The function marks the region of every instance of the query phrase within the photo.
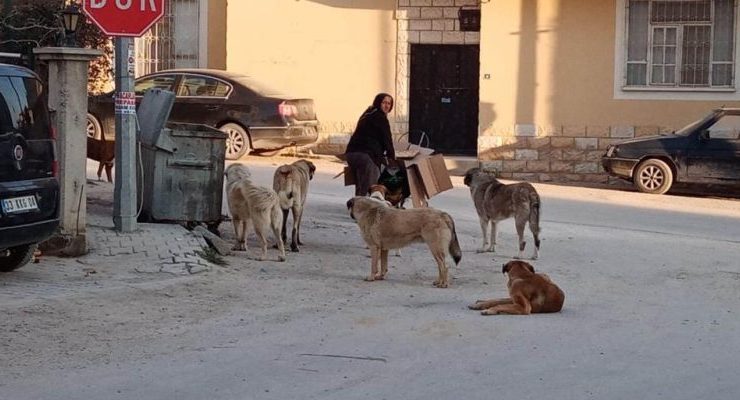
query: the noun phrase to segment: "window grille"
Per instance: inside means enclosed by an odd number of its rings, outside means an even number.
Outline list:
[[[735,0],[629,0],[627,18],[627,38],[625,83],[627,87],[684,88],[723,88],[734,87],[734,75]]]
[[[165,0],[165,12],[163,18],[154,25],[145,35],[135,40],[137,65],[136,72],[137,76],[172,68],[183,68],[198,67],[199,63],[198,57],[199,51],[199,0]]]

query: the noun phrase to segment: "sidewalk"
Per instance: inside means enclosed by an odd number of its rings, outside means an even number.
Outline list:
[[[101,263],[112,262],[116,257],[120,260],[122,255],[127,262],[136,263],[136,272],[165,272],[175,274],[192,274],[204,271],[210,268],[210,264],[195,253],[209,246],[202,236],[192,233],[178,224],[154,223],[139,223],[135,232],[123,233],[114,230],[113,217],[113,200],[114,184],[106,181],[99,181],[96,175],[97,163],[88,159],[87,174],[87,224],[86,228],[88,253],[84,258],[95,259]]]

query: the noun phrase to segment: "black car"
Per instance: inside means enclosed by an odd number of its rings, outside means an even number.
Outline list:
[[[740,108],[718,108],[700,120],[696,121],[677,131],[669,134],[633,139],[610,145],[602,159],[602,165],[609,174],[632,181],[638,190],[647,193],[662,194],[668,191],[675,182],[690,183],[732,185],[736,188],[740,187]]]
[[[42,84],[37,75],[25,68],[0,63],[0,272],[8,272],[25,265],[31,258],[39,243],[49,238],[56,230],[59,224],[59,208],[60,190],[58,180],[58,166],[55,156],[55,134],[50,124]]]
[[[220,70],[200,69],[178,69],[161,71],[135,79],[135,92],[138,103],[147,89],[156,88],[172,91],[177,95],[170,116],[170,121],[205,124],[219,129],[228,134],[226,142],[226,159],[235,160],[253,151],[258,152],[272,151],[294,145],[305,145],[315,142],[318,137],[318,123],[312,99],[302,99],[281,95],[248,76]],[[113,140],[115,135],[114,92],[89,97],[88,108],[87,135],[97,139],[104,135],[107,140]]]

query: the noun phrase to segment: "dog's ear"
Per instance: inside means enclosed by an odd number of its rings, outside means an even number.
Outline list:
[[[502,265],[502,274],[504,274],[508,273],[511,267],[511,265],[510,267],[511,262],[507,262]]]
[[[346,204],[348,210],[351,210],[354,204],[354,198],[352,198],[348,200]]]
[[[478,168],[470,168],[466,173],[464,177],[464,184],[469,187],[472,181],[473,175],[477,172]]]
[[[535,273],[535,271],[534,267],[530,264],[526,262],[521,262],[523,265],[533,273]]]

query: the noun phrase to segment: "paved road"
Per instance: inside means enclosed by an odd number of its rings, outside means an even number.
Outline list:
[[[401,258],[392,258],[389,281],[363,283],[369,261],[359,235],[343,206],[352,191],[330,177],[340,169],[322,162],[312,186],[304,227],[306,245],[286,263],[259,263],[230,256],[230,267],[208,273],[103,293],[66,294],[65,298],[32,302],[18,313],[53,332],[47,340],[61,339],[65,350],[3,348],[13,354],[0,362],[9,367],[0,373],[0,398],[15,399],[371,399],[736,399],[740,390],[736,367],[740,346],[740,208],[738,200],[646,195],[628,192],[536,185],[543,198],[543,246],[536,268],[548,273],[566,292],[565,310],[553,315],[483,317],[465,307],[477,298],[503,296],[505,282],[499,266],[516,253],[513,222],[502,224],[496,255],[476,253],[481,232],[466,190],[455,177],[456,188],[432,199],[432,204],[454,216],[464,253],[462,264],[454,269],[451,289],[432,289],[433,261],[422,244],[405,249]],[[265,160],[251,163],[257,182],[268,183],[275,165]],[[42,331],[0,331],[6,335],[45,336]],[[57,310],[74,319],[61,323],[53,314]],[[55,324],[69,324],[77,328],[57,331]],[[20,343],[38,346],[45,342],[26,339]]]

